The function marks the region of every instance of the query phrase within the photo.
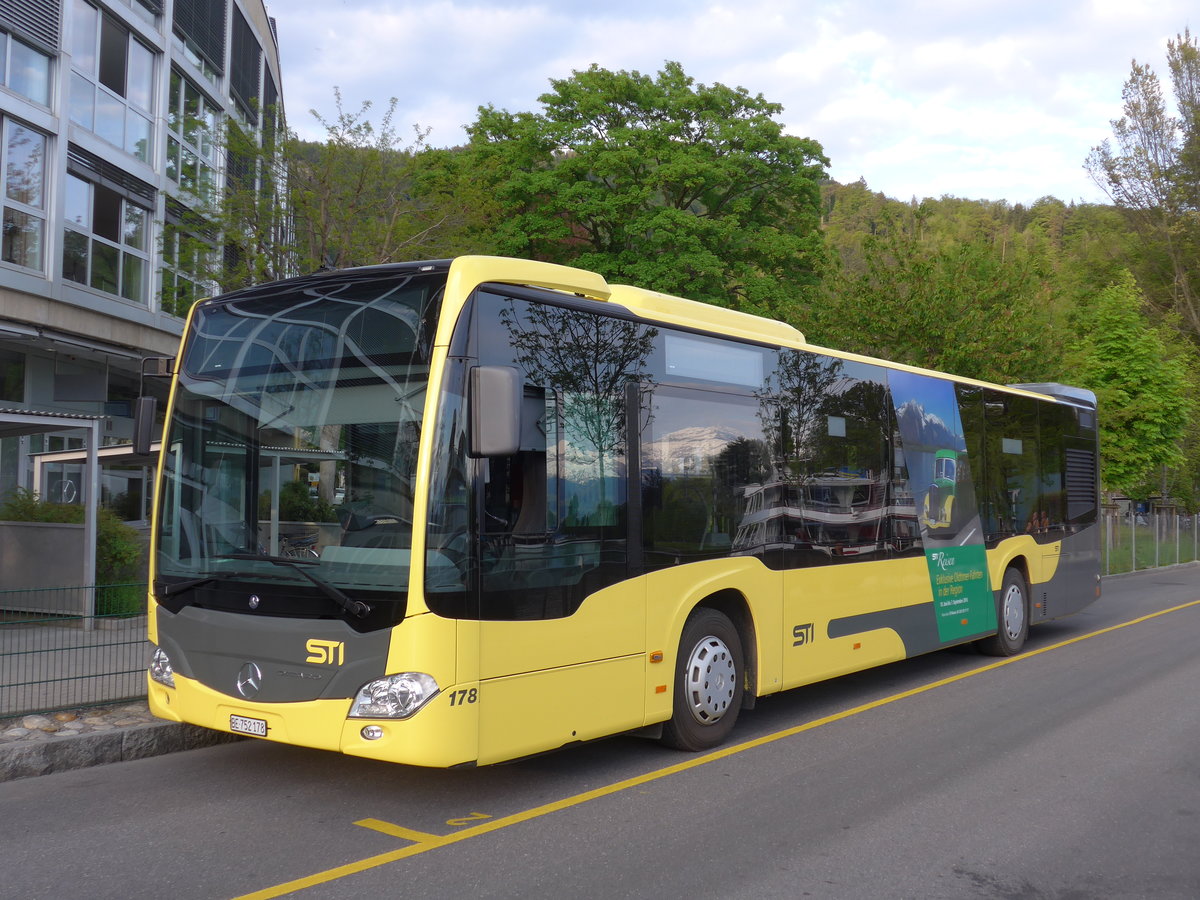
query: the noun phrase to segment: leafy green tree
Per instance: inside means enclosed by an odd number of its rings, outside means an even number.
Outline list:
[[[1112,122],[1114,142],[1106,141],[1091,151],[1086,164],[1093,178],[1125,214],[1130,225],[1141,240],[1141,249],[1133,265],[1151,300],[1160,310],[1176,310],[1190,333],[1200,341],[1200,191],[1200,46],[1187,29],[1168,43],[1167,57],[1177,114],[1171,115],[1159,78],[1150,66],[1135,62],[1123,90],[1125,116]]]
[[[605,278],[780,317],[817,282],[822,243],[819,227],[819,182],[828,163],[816,141],[786,135],[775,117],[783,108],[741,88],[696,84],[676,62],[668,62],[655,78],[632,71],[611,71],[595,66],[551,83],[552,90],[540,97],[541,113],[513,113],[484,106],[470,127],[472,168],[496,196],[495,244],[501,253],[577,265],[600,272]]]
[[[465,251],[486,252],[491,246],[470,244],[482,232],[468,228],[482,218],[469,204],[478,194],[464,191],[470,184],[454,153],[426,147],[427,132],[415,126],[412,144],[404,144],[392,123],[396,102],[393,98],[377,123],[372,121],[369,101],[352,112],[344,108],[341,92],[334,88],[335,114],[327,119],[315,110],[310,112],[327,133],[323,142],[304,142],[263,110],[263,127],[254,130],[229,120],[207,139],[223,148],[226,162],[225,189],[219,194],[207,187],[190,196],[164,231],[163,254],[171,272],[164,279],[163,307],[182,315],[197,295],[196,282],[211,282],[226,290],[316,270],[449,255]],[[197,121],[193,130],[212,127]]]
[[[825,294],[797,319],[810,342],[997,382],[1038,380],[1059,376],[1053,350],[1053,319],[1043,296],[1042,276],[1036,259],[1011,252],[985,237],[964,241],[922,240],[916,226],[887,215],[878,221],[875,234],[862,238],[857,266],[828,273]],[[918,210],[914,217],[917,227],[929,217]]]
[[[311,111],[326,133],[325,141],[308,143],[292,139],[287,146],[289,198],[301,271],[309,271],[323,265],[332,268],[443,256],[454,242],[448,235],[461,225],[464,210],[427,197],[419,188],[429,184],[427,157],[434,152],[424,144],[429,132],[414,125],[413,143],[405,145],[392,124],[397,100],[393,98],[376,126],[368,117],[372,105],[365,101],[356,112],[345,111],[340,92],[335,88],[336,114],[331,120]]]
[[[1193,383],[1186,360],[1173,351],[1169,336],[1150,325],[1144,314],[1144,300],[1131,273],[1126,272],[1096,297],[1094,304],[1079,317],[1080,336],[1073,348],[1074,370],[1080,384],[1097,392],[1101,442],[1102,480],[1105,488],[1141,498],[1151,494],[1164,466],[1176,467],[1184,460],[1180,446],[1193,406],[1191,395]]]

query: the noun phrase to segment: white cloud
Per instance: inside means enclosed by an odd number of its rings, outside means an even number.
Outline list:
[[[976,0],[919,0],[898,4],[881,0],[691,0],[611,0],[603,5],[581,0],[473,0],[397,0],[275,0],[268,9],[278,19],[285,99],[293,126],[309,137],[322,136],[306,113],[311,106],[331,116],[334,84],[340,86],[349,109],[370,98],[380,112],[392,96],[399,99],[394,124],[403,136],[413,122],[432,129],[433,144],[461,144],[479,105],[491,104],[514,111],[535,109],[550,80],[591,65],[655,73],[666,59],[678,60],[697,82],[739,85],[783,105],[788,131],[820,140],[840,181],[864,177],[872,188],[899,197],[948,194],[1028,203],[1047,193],[1068,199],[1101,199],[1081,167],[1089,149],[1109,135],[1109,120],[1120,114],[1120,91],[1133,57],[1165,74],[1165,42],[1188,25],[1192,7],[1181,0],[1132,5],[1126,0]]]

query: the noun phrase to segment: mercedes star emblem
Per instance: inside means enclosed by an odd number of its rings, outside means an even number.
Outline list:
[[[252,699],[258,694],[262,684],[262,672],[256,664],[247,662],[240,669],[237,677],[236,686],[238,693],[246,699]]]
[[[252,594],[250,597],[248,602],[251,609],[257,609],[261,602],[260,597],[256,594]]]

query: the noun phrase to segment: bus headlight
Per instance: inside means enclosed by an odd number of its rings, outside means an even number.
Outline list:
[[[359,688],[348,717],[367,718],[406,718],[412,715],[439,692],[439,688],[434,678],[428,674],[408,672],[389,676],[371,681]]]
[[[149,668],[150,677],[157,682],[171,688],[175,687],[171,662],[168,655],[160,648],[155,648]]]

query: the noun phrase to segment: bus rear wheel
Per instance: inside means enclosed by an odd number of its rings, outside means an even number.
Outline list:
[[[662,743],[676,749],[694,752],[716,747],[726,739],[734,727],[742,702],[744,675],[744,663],[740,636],[728,617],[714,609],[698,608],[690,615],[682,632],[676,666],[672,718],[663,726]]]
[[[1028,592],[1025,580],[1021,572],[1014,568],[1008,568],[1005,574],[997,607],[998,630],[996,635],[978,641],[977,646],[982,653],[993,656],[1013,656],[1021,651],[1027,638],[1029,625],[1028,608]]]

